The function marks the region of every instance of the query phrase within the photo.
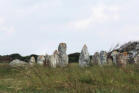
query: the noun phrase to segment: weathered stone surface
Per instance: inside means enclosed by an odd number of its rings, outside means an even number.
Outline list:
[[[132,41],[134,42],[131,41],[129,42],[124,44],[119,48],[115,50],[118,51],[120,53],[127,52],[128,56],[128,63],[133,64],[135,63],[134,57],[135,58],[139,52],[139,41]],[[115,51],[114,49],[113,51]],[[115,59],[115,58],[114,57],[114,59]]]
[[[59,55],[59,53],[56,49],[53,54],[55,58],[56,62],[56,66],[58,66],[60,62]]]
[[[136,46],[136,50],[139,50],[139,42]]]
[[[120,67],[126,67],[126,65],[128,62],[128,57],[127,53],[123,52],[125,53],[122,53],[118,54],[117,59],[117,65]]]
[[[91,61],[91,65],[100,65],[101,64],[100,61],[100,56],[98,52],[96,52],[92,57]]]
[[[117,55],[120,53],[117,51],[113,51],[111,54],[113,61],[114,64],[117,64]]]
[[[44,64],[45,66],[49,66],[50,62],[49,58],[50,60],[50,57],[47,53],[45,56],[45,60]]]
[[[102,65],[107,64],[107,52],[103,51],[101,51],[100,54],[100,62]]]
[[[37,64],[42,65],[44,65],[45,60],[45,56],[41,55],[39,56],[38,56],[37,60]]]
[[[66,43],[60,43],[58,48],[59,62],[57,64],[58,66],[63,67],[67,66],[68,64],[68,55],[66,54],[67,48],[67,47]]]
[[[124,52],[137,51],[139,48],[139,41],[134,41],[136,42],[129,42],[123,45],[118,49],[120,52]]]
[[[53,68],[56,68],[56,61],[54,55],[51,55],[49,59],[50,61],[50,62],[49,66]]]
[[[29,64],[25,62],[18,59],[16,59],[12,61],[8,64],[11,66],[14,67],[21,66],[25,66]]]
[[[111,58],[107,58],[107,63],[108,65],[112,65],[113,64],[113,60]]]
[[[87,47],[88,46],[84,45],[81,52],[79,59],[79,66],[81,67],[85,67],[89,66],[90,62],[90,58]]]
[[[53,55],[50,56],[50,67],[56,68],[57,65],[59,65],[59,54],[57,50],[55,50],[53,54]]]
[[[32,56],[30,59],[29,63],[30,65],[34,65],[36,63],[35,59],[36,58]]]
[[[135,58],[135,64],[139,65],[139,53]]]
[[[92,65],[96,65],[96,60],[95,62],[96,59],[94,55],[93,55],[90,62],[91,67]]]

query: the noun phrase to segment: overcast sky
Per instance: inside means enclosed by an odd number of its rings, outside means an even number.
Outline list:
[[[59,42],[66,42],[68,47],[67,53],[80,52],[84,44],[87,44],[88,48],[90,54],[92,54],[96,51],[104,50],[108,50],[112,47],[118,43],[122,44],[126,42],[135,40],[139,40],[139,0],[0,0],[0,55],[4,55],[14,53],[19,53],[23,55],[36,54],[46,54],[44,53],[52,54],[55,49],[57,49]]]

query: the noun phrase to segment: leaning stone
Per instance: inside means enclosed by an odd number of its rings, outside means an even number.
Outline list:
[[[14,67],[27,66],[29,64],[25,62],[18,59],[16,59],[12,61],[8,64],[13,67]]]
[[[88,46],[84,45],[81,52],[79,59],[79,66],[81,67],[85,67],[89,66],[90,62],[90,58],[87,47]]]
[[[64,67],[68,65],[68,55],[66,54],[67,48],[67,47],[66,43],[60,43],[58,49],[59,60],[57,65],[61,67]]]
[[[101,51],[100,54],[100,62],[102,65],[107,64],[107,52],[103,51]]]
[[[42,55],[40,56],[38,56],[37,60],[37,64],[42,65],[44,65],[45,59],[46,58]]]
[[[29,63],[30,65],[34,65],[36,63],[35,59],[36,58],[32,56],[30,59]]]

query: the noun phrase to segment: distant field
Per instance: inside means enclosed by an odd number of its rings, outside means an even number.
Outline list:
[[[8,64],[0,64],[0,93],[139,93],[139,72],[138,68],[132,65],[126,66],[128,67],[122,69],[115,66],[106,66],[102,67],[96,66],[86,68],[82,68],[78,67],[78,64],[70,64],[68,67],[64,68],[58,68],[54,69],[46,67],[34,66],[36,67],[16,68],[12,68],[7,65]]]

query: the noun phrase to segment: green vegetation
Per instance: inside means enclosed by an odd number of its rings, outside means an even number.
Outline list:
[[[100,67],[96,66],[85,68],[81,68],[76,64],[71,64],[67,67],[63,68],[58,68],[52,69],[52,68],[36,66],[32,67],[20,68],[12,68],[5,64],[1,64],[3,65],[0,65],[0,93],[139,93],[139,72],[138,68],[133,65],[127,66],[127,68],[119,68],[115,66],[108,66]]]

